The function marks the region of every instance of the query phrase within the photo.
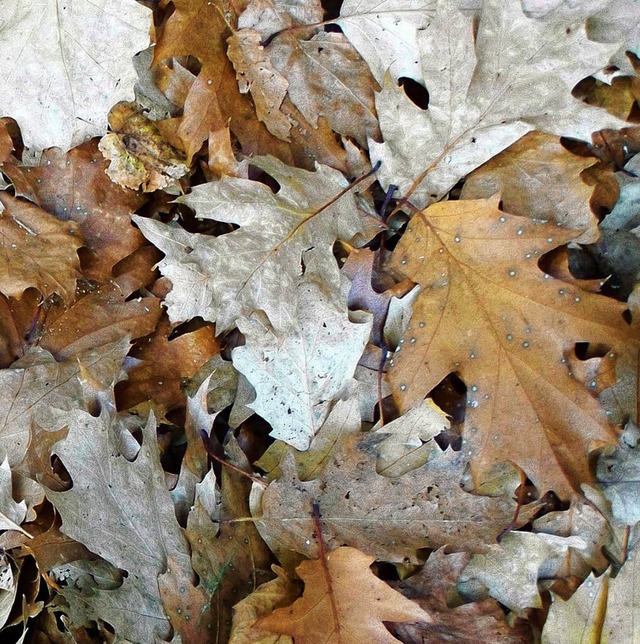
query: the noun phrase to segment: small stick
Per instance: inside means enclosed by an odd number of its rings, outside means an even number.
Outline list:
[[[268,485],[265,481],[246,472],[238,467],[216,455],[211,448],[209,442],[209,437],[205,429],[201,429],[199,433],[202,439],[204,448],[208,455],[217,462],[224,466],[260,485],[265,489]]]

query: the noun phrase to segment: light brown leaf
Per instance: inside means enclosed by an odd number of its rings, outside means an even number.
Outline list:
[[[82,243],[77,224],[73,222],[62,222],[35,205],[16,198],[4,192],[0,192],[0,202],[4,208],[0,215],[0,291],[7,296],[20,297],[24,291],[30,287],[36,287],[45,298],[54,293],[61,295],[66,301],[74,300],[76,278],[80,277],[78,251]]]
[[[304,561],[297,569],[297,573],[305,583],[304,595],[289,607],[276,610],[272,615],[261,618],[257,623],[257,627],[292,636],[297,644],[315,644],[320,641],[329,644],[360,644],[365,641],[383,644],[398,641],[384,628],[383,621],[404,621],[431,620],[428,614],[415,603],[406,599],[373,574],[369,567],[375,559],[353,548],[342,547],[326,555],[326,565],[318,560]]]
[[[640,333],[623,320],[624,305],[552,278],[538,269],[536,260],[544,253],[582,233],[499,212],[493,200],[439,203],[416,215],[394,253],[393,267],[418,282],[423,289],[413,307],[413,313],[400,350],[392,358],[389,377],[396,398],[405,409],[419,402],[450,373],[457,373],[468,386],[464,436],[476,483],[499,461],[510,461],[521,467],[542,492],[552,489],[563,498],[592,477],[587,456],[594,447],[611,441],[616,437],[596,399],[572,374],[567,363],[576,342],[604,343],[618,353],[627,343],[637,343]]]
[[[262,536],[276,554],[291,550],[309,557],[317,556],[317,545],[310,537],[315,527],[309,514],[312,501],[320,502],[324,539],[329,549],[345,544],[374,553],[379,560],[394,562],[418,562],[418,549],[439,547],[448,544],[457,549],[482,551],[487,543],[492,542],[512,520],[515,507],[514,501],[506,496],[493,498],[472,495],[462,490],[459,483],[466,463],[466,454],[449,450],[443,452],[435,442],[428,443],[430,453],[424,466],[396,478],[381,476],[376,471],[377,449],[381,437],[350,433],[335,442],[331,457],[312,480],[302,481],[298,475],[291,447],[280,463],[281,476],[262,491],[255,485],[252,496],[252,513]],[[525,522],[530,512],[523,508],[519,520]]]

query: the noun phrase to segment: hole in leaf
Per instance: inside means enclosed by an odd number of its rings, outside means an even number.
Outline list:
[[[414,105],[423,110],[427,110],[429,103],[429,92],[423,85],[412,79],[407,77],[400,77],[398,83],[403,89],[407,97]]]
[[[579,360],[584,361],[594,358],[601,358],[606,356],[611,349],[612,348],[608,345],[600,343],[579,342],[574,344],[574,351],[576,356]]]
[[[435,440],[442,449],[445,449],[449,446],[456,451],[460,450],[462,445],[461,428],[465,418],[467,392],[467,388],[463,381],[454,373],[451,373],[436,386],[432,391],[430,395],[435,403],[447,414],[451,417],[451,428],[442,432],[435,437]]]
[[[324,12],[324,21],[335,19],[339,17],[342,5],[344,0],[321,0],[321,5]],[[325,32],[330,30],[326,28],[334,25],[332,25],[325,26]]]

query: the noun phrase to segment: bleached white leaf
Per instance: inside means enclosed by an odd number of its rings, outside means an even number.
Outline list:
[[[327,297],[317,283],[305,279],[300,282],[292,299],[297,303],[296,317],[297,327],[285,335],[278,334],[257,315],[239,320],[237,325],[246,337],[246,346],[234,348],[232,355],[234,365],[247,379],[256,390],[257,398],[249,406],[269,422],[273,429],[271,435],[301,450],[306,450],[328,415],[332,403],[350,381],[370,333],[372,321],[367,313],[359,324],[351,322],[345,306],[338,308]]]
[[[554,14],[539,20],[526,18],[517,0],[488,0],[484,2],[477,34],[470,18],[462,14],[447,0],[439,0],[435,17],[416,38],[421,55],[420,61],[429,94],[429,109],[422,110],[412,103],[388,76],[376,102],[384,143],[370,142],[372,162],[382,161],[378,176],[384,188],[397,184],[399,193],[405,195],[413,190],[410,201],[421,208],[448,192],[461,178],[533,129],[576,138],[587,138],[592,131],[621,125],[620,121],[603,110],[584,105],[570,95],[577,82],[606,64],[615,47],[589,41],[584,27],[565,22]]]
[[[183,321],[199,316],[216,323],[217,333],[230,328],[239,316],[250,316],[255,310],[264,310],[275,329],[283,330],[295,324],[297,302],[292,295],[302,271],[302,255],[314,247],[322,265],[319,269],[325,282],[336,282],[333,246],[336,239],[349,240],[360,230],[361,224],[353,194],[349,191],[340,194],[348,185],[341,172],[320,164],[314,172],[289,167],[271,156],[251,159],[251,164],[266,172],[280,184],[280,190],[275,194],[263,183],[230,177],[195,187],[190,194],[177,200],[194,209],[198,217],[238,225],[238,229],[217,237],[189,233],[180,228],[141,217],[133,217],[143,234],[166,255],[158,265],[162,273],[172,281],[173,289],[165,298],[172,322]]]
[[[28,3],[17,0],[3,0],[0,19],[0,116],[11,116],[19,123],[26,146],[40,149],[55,146],[67,149],[90,137],[106,133],[108,110],[119,101],[132,99],[136,75],[131,58],[149,44],[149,30],[152,25],[150,10],[134,0],[32,0]]]

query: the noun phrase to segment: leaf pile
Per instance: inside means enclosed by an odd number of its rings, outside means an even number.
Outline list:
[[[0,250],[0,630],[3,642],[338,643],[637,641],[631,614],[639,608],[634,584],[640,515],[638,402],[640,231],[640,49],[634,0],[432,2],[309,2],[203,0],[9,3],[0,21]]]

